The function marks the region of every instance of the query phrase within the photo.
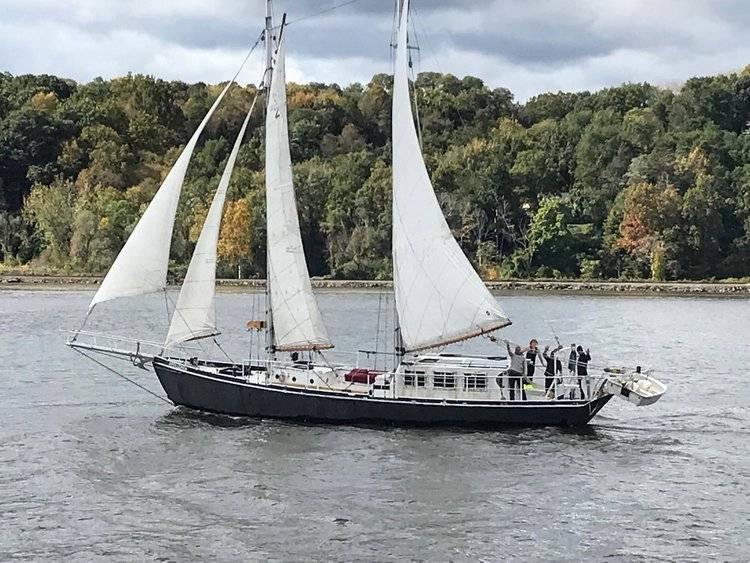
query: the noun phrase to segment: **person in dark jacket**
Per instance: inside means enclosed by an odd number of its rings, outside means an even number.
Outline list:
[[[533,380],[535,372],[536,363],[538,356],[539,358],[538,342],[536,339],[532,339],[529,343],[526,354],[526,359],[527,363],[526,370],[526,382],[533,384]]]
[[[545,362],[546,366],[544,374],[545,378],[545,393],[549,392],[549,389],[553,386],[557,366],[560,365],[560,370],[562,369],[559,361],[556,357],[556,353],[562,349],[562,345],[558,345],[558,347],[550,351],[550,347],[546,346],[543,352],[542,356]]]
[[[588,378],[588,363],[591,359],[590,352],[588,347],[584,353],[582,346],[578,346],[576,350],[577,354],[577,359],[576,363],[577,369],[577,379],[581,394],[581,398],[585,398],[585,395],[582,384],[582,380],[584,377]]]
[[[577,359],[576,346],[573,342],[570,347],[570,351],[568,365],[568,369],[570,376],[575,375],[576,371],[576,365]]]

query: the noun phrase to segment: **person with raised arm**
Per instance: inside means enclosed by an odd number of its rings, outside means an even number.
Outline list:
[[[548,393],[554,382],[555,375],[557,370],[556,368],[560,361],[556,359],[556,355],[562,348],[558,341],[558,346],[550,351],[550,346],[545,346],[542,356],[546,364],[544,376],[545,376],[545,394]]]
[[[520,392],[522,400],[526,400],[526,395],[522,381],[526,373],[527,361],[525,353],[528,349],[517,345],[512,349],[509,341],[505,340],[507,350],[510,363],[508,374],[508,383],[510,400],[515,400],[515,392],[516,388]]]

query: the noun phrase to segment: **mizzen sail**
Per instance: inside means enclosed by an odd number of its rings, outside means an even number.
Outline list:
[[[395,68],[392,116],[393,168],[393,239],[392,244],[395,296],[401,335],[406,351],[414,351],[456,342],[507,326],[510,322],[475,271],[452,235],[441,210],[426,169],[414,124],[409,93],[407,35],[409,0],[403,0],[399,24]]]
[[[233,80],[228,83],[207,113],[164,180],[154,197],[110,268],[89,306],[89,312],[98,303],[117,298],[141,295],[165,289],[171,240],[177,207],[183,183],[189,162],[200,135],[229,88],[233,84]]]
[[[254,100],[243,123],[227,162],[201,231],[184,280],[181,289],[165,343],[166,348],[191,340],[213,336],[219,334],[215,320],[215,288],[217,248],[226,195],[237,157],[255,104]]]
[[[284,46],[283,40],[278,48],[268,96],[266,120],[266,198],[268,261],[267,265],[270,305],[273,317],[274,348],[279,351],[306,350],[321,350],[333,347],[324,324],[312,289],[302,244],[292,176],[291,159],[288,134]]]

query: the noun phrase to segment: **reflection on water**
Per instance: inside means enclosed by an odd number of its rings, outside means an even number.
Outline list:
[[[750,392],[743,366],[750,365],[749,300],[730,299],[499,295],[500,301],[515,323],[503,333],[516,342],[551,341],[553,329],[564,341],[590,346],[595,360],[615,365],[639,363],[655,368],[671,389],[654,407],[638,408],[612,400],[586,429],[537,428],[496,431],[354,427],[248,420],[170,408],[65,349],[59,328],[77,326],[91,294],[83,292],[1,292],[0,297],[0,375],[3,381],[4,424],[0,426],[0,481],[4,525],[0,529],[0,559],[267,559],[299,560],[468,559],[699,559],[744,560],[748,558],[750,458],[748,448]],[[345,352],[375,346],[378,293],[321,293],[320,300],[340,361],[350,358]],[[167,325],[163,299],[146,300],[145,307],[117,301],[96,311],[91,328],[161,339]],[[236,360],[249,355],[244,324],[261,306],[246,294],[220,294],[217,305],[223,345]],[[160,392],[153,374],[125,366],[126,375]],[[492,343],[477,339],[462,349],[473,352],[493,352]]]

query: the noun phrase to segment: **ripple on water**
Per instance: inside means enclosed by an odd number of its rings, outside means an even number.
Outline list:
[[[747,341],[750,300],[657,299],[560,296],[503,296],[503,305],[518,323],[508,329],[508,336],[520,341],[549,332],[545,318],[560,319],[555,328],[562,333],[573,314],[571,333],[614,363],[628,363],[636,352],[644,365],[662,366],[671,390],[652,408],[637,408],[613,400],[587,429],[515,429],[506,431],[341,427],[240,419],[166,407],[68,352],[55,331],[85,310],[88,293],[0,294],[0,369],[4,378],[4,423],[0,427],[0,492],[3,503],[3,525],[0,529],[0,559],[209,560],[374,560],[397,559],[438,560],[748,560],[750,459],[748,449],[750,392],[744,373],[711,369],[726,333]],[[362,319],[376,318],[378,294],[321,294],[321,304],[339,349],[362,347]],[[233,328],[244,326],[247,296],[220,293],[217,304],[228,353],[245,358],[245,336]],[[102,330],[136,325],[158,340],[163,330],[163,297],[137,311],[115,304],[113,326],[101,325]],[[151,374],[132,370],[139,382],[159,388]],[[750,362],[748,347],[736,350],[738,366]]]

